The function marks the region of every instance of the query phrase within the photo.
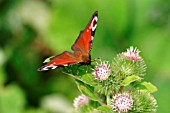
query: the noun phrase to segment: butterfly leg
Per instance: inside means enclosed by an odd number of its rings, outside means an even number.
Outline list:
[[[88,71],[88,65],[86,65],[86,74]],[[91,66],[91,65],[90,64],[90,66]]]

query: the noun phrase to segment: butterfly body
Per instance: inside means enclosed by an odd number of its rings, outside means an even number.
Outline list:
[[[71,48],[73,51],[74,52],[65,51],[62,53],[51,58],[50,57],[50,61],[45,65],[39,68],[38,71],[43,71],[57,68],[57,67],[73,65],[74,64],[78,64],[78,63],[83,65],[87,65],[91,63],[91,57],[90,53],[92,45],[92,42],[94,38],[95,31],[97,26],[98,16],[98,12],[96,11],[92,16],[91,20],[90,21],[86,27],[83,31],[80,31],[80,33],[74,44],[73,44]]]

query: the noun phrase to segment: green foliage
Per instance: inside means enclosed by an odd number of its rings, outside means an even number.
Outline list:
[[[97,109],[104,112],[109,113],[113,113],[112,109],[110,107],[106,106],[99,106]]]
[[[153,85],[153,84],[149,82],[144,81],[142,82],[141,83],[136,85],[137,88],[145,90],[148,92],[152,93],[157,91],[157,87]]]
[[[23,113],[50,113],[42,109],[37,109],[31,108],[26,111],[22,112]]]
[[[142,79],[138,76],[132,75],[133,76],[129,76],[125,78],[122,82],[122,85],[125,86],[129,85],[131,83],[136,81],[140,81]]]
[[[90,113],[94,113],[93,110],[93,108],[89,105],[85,105],[79,108],[80,109],[75,110],[75,113],[85,113],[89,112]],[[74,113],[74,112],[73,111],[73,113]]]
[[[76,81],[78,88],[81,92],[82,93],[89,97],[91,100],[95,101],[99,101],[99,100],[95,94],[94,91],[94,87],[84,83],[81,81],[77,80],[77,83]]]
[[[1,107],[0,112],[3,113],[19,113],[23,112],[25,105],[25,97],[23,92],[20,87],[15,84],[12,84],[6,87],[0,87],[0,109]]]
[[[6,78],[5,73],[3,68],[1,66],[0,71],[0,85],[3,85],[5,82]]]
[[[101,94],[97,96],[103,99],[103,94],[112,94],[115,88],[117,93],[123,84],[126,84],[124,90],[133,87],[136,89],[145,90],[152,93],[158,89],[153,84],[160,88],[159,91],[153,94],[158,101],[159,107],[157,113],[170,113],[169,105],[170,97],[165,95],[169,95],[170,90],[169,86],[170,72],[169,68],[170,56],[170,48],[169,44],[170,40],[169,27],[169,18],[170,14],[169,8],[170,0],[134,0],[126,1],[108,0],[104,1],[90,0],[83,1],[77,0],[72,1],[64,0],[47,0],[27,1],[19,0],[15,1],[9,0],[1,0],[0,3],[0,95],[4,97],[0,102],[0,113],[5,113],[1,110],[4,110],[10,113],[16,112],[27,113],[50,113],[42,108],[39,103],[45,95],[46,96],[56,93],[65,96],[72,108],[72,101],[75,96],[79,94],[74,79],[64,74],[58,69],[42,73],[38,73],[36,70],[42,63],[48,57],[62,52],[66,50],[71,50],[70,48],[78,36],[79,31],[83,29],[88,21],[89,16],[97,9],[99,13],[99,21],[91,53],[92,58],[100,57],[100,58],[108,60],[113,59],[113,55],[123,50],[130,45],[136,45],[142,50],[145,62],[148,68],[147,71],[146,81],[150,81],[154,84],[144,81],[140,82],[132,77],[129,81],[129,76],[139,76],[135,74],[130,75],[130,70],[126,67],[119,67],[124,73],[124,77],[117,76],[113,75],[113,72],[107,81],[96,81],[90,72],[91,68],[87,77],[85,73],[86,67],[80,67],[78,76],[73,76],[93,87],[97,84],[99,85],[93,89]],[[77,75],[77,68],[73,67],[70,71],[73,71],[73,75]],[[139,72],[141,73],[140,77],[145,78],[142,75],[143,72]],[[14,101],[16,101],[16,105],[13,105]],[[118,82],[122,80],[121,84]],[[11,112],[12,108],[15,110]]]

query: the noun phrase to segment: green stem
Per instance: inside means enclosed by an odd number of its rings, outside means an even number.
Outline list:
[[[124,86],[121,86],[118,92],[118,93],[122,93]]]
[[[77,77],[71,74],[64,72],[63,73],[68,75],[74,78],[75,79],[80,81],[91,86],[90,84],[80,78]]]
[[[107,105],[110,105],[110,95],[106,95],[106,99]]]

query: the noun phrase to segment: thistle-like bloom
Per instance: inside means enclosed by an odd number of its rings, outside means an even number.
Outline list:
[[[101,81],[106,80],[109,76],[111,71],[110,70],[110,66],[108,62],[101,62],[101,64],[96,64],[98,65],[94,68],[96,69],[92,69],[94,70],[93,74],[95,75],[97,79]]]
[[[141,58],[139,55],[140,51],[136,48],[132,48],[134,47],[132,45],[129,50],[128,48],[127,51],[123,53],[125,57],[129,59],[134,61],[142,59]]]
[[[73,104],[75,108],[77,108],[88,103],[89,102],[89,98],[86,96],[82,94],[83,95],[81,95],[74,99],[74,103]]]
[[[111,106],[114,111],[118,111],[119,113],[122,112],[128,112],[128,110],[130,110],[133,106],[133,101],[131,97],[128,93],[122,93],[124,94],[119,94],[114,96],[113,100],[111,100]]]

